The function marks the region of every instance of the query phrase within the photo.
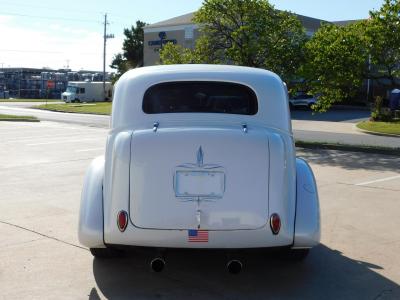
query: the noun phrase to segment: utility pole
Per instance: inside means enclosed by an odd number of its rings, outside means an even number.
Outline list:
[[[20,69],[19,76],[19,85],[18,94],[18,98],[21,99],[21,81],[22,73],[22,69]]]
[[[368,77],[367,84],[367,102],[369,102],[370,96],[371,83],[371,79],[369,78]],[[370,74],[371,72],[371,55],[370,53],[368,60],[368,70]]]
[[[113,34],[107,34],[107,25],[109,25],[108,21],[107,20],[107,13],[105,13],[104,18],[104,34],[103,39],[104,37],[103,55],[103,90],[104,100],[106,97],[105,78],[106,76],[106,45],[107,39],[115,38]]]

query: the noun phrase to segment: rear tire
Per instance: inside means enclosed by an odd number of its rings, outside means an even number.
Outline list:
[[[103,259],[115,258],[123,256],[124,252],[121,250],[113,248],[108,248],[90,248],[90,251],[92,255],[96,258]]]
[[[283,259],[288,261],[299,262],[303,261],[308,256],[310,249],[287,249],[289,250],[283,250],[280,256]]]

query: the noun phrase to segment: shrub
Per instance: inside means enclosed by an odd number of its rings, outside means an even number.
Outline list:
[[[371,112],[371,116],[370,120],[373,121],[379,121],[390,122],[392,119],[392,113],[390,109],[386,107],[383,107],[383,98],[382,96],[378,96],[375,98],[375,102],[373,108]]]

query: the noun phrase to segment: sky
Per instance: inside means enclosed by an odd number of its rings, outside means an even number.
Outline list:
[[[107,13],[109,24],[107,28],[108,32],[114,34],[116,38],[107,40],[107,51],[106,60],[107,70],[112,70],[108,67],[111,62],[113,55],[121,51],[122,43],[124,38],[123,31],[139,20],[149,23],[154,23],[197,10],[202,4],[203,0],[116,0],[112,1],[94,0],[75,0],[63,1],[37,0],[33,1],[23,0],[0,0],[0,67],[26,67],[39,68],[46,67],[55,69],[68,67],[74,70],[102,70],[103,60],[103,30],[104,14]],[[331,21],[367,18],[370,10],[379,8],[384,0],[269,0],[277,9],[288,10],[299,14]]]

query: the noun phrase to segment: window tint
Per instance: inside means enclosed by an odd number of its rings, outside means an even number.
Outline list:
[[[198,82],[179,82],[163,83],[152,86],[146,91],[143,101],[143,111],[148,114],[169,113],[221,113],[232,114],[253,115],[257,113],[258,109],[258,105],[256,96],[253,90],[243,85],[233,83],[217,82]]]
[[[85,93],[85,88],[80,88],[80,93],[83,94]]]

